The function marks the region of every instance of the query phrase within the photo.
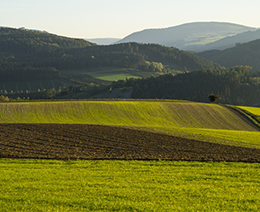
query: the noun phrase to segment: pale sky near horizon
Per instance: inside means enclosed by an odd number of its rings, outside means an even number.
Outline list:
[[[48,32],[68,37],[87,38],[122,38],[134,32],[152,28],[162,28],[175,26],[186,23],[204,21],[212,21],[227,22],[260,28],[260,0],[7,0],[0,0],[0,26],[17,28],[24,27],[30,29],[44,30]]]

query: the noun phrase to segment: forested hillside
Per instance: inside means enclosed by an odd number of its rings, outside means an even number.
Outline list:
[[[251,67],[245,66],[241,66],[228,69],[218,70],[214,71],[205,69],[188,73],[179,74],[174,77],[172,74],[162,75],[158,77],[152,77],[145,79],[130,80],[123,82],[121,81],[113,84],[114,88],[126,86],[127,87],[133,87],[132,98],[145,99],[151,99],[155,98],[164,99],[172,99],[187,100],[203,102],[209,102],[208,96],[212,93],[218,95],[218,103],[245,105],[260,106],[260,78],[251,73]]]
[[[187,52],[181,51],[175,48],[171,48],[158,45],[130,43],[107,46],[99,46],[86,41],[82,39],[73,39],[41,32],[21,30],[22,29],[0,28],[0,81],[5,82],[14,82],[28,80],[32,80],[56,78],[60,77],[60,71],[67,70],[76,70],[83,69],[85,70],[100,67],[109,67],[134,68],[149,72],[166,73],[172,73],[172,70],[187,71],[193,71],[197,69],[207,68],[216,69],[221,68],[221,66],[212,62]]]
[[[70,57],[68,61],[74,61],[74,65],[78,68],[84,68],[102,66],[130,67],[137,68],[143,70],[151,70],[155,72],[163,72],[167,73],[167,69],[174,69],[184,71],[193,71],[199,69],[205,68],[218,69],[222,67],[218,64],[214,63],[205,59],[184,51],[174,48],[167,47],[155,44],[122,43],[124,44],[119,44],[107,46],[93,46],[80,49],[72,49],[67,51],[67,55],[72,55],[75,57]]]
[[[42,32],[19,29],[7,28],[2,27],[0,30],[0,82],[10,82],[27,81],[43,79],[52,79],[59,78],[60,74],[56,67],[51,62],[63,55],[67,49],[80,48],[88,46],[95,45],[82,39],[73,39]]]
[[[78,48],[82,48],[87,46],[96,45],[82,39],[75,39],[42,32],[36,31],[19,29],[9,28],[3,28],[3,26],[0,30],[0,52],[7,52],[20,53],[33,56],[48,56],[46,57],[54,56],[58,56],[63,53],[64,49]]]
[[[231,48],[221,51],[215,50],[198,53],[197,55],[220,64],[226,67],[230,67],[242,65],[247,65],[253,67],[252,71],[260,71],[260,62],[259,58],[260,52],[260,39],[245,43],[237,43],[235,47]]]

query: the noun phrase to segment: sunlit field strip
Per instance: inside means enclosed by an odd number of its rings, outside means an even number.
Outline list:
[[[260,108],[258,107],[250,107],[238,106],[238,107],[251,113],[255,115],[260,116]]]
[[[112,73],[114,74],[109,73],[105,73],[97,74],[89,73],[90,76],[95,78],[103,80],[112,81],[123,80],[127,78],[141,78],[140,76],[136,76],[128,73]]]
[[[0,162],[0,199],[1,211],[259,211],[260,203],[260,197],[259,193],[260,181],[259,177],[260,171],[260,164],[230,163],[171,162],[167,161],[155,161],[151,162],[137,161],[68,161],[24,160],[10,160],[2,159]]]

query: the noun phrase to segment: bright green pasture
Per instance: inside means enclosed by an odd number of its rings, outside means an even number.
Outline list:
[[[234,113],[229,109],[216,104],[210,104],[189,102],[173,101],[80,101],[58,101],[56,102],[40,102],[0,103],[0,123],[67,123],[111,125],[121,126],[141,129],[200,140],[242,146],[246,146],[260,148],[260,133],[251,125],[244,121],[241,117]]]
[[[128,78],[141,78],[140,76],[136,76],[129,73],[89,73],[90,76],[98,79],[109,81],[113,81],[122,80]]]
[[[253,114],[257,116],[260,116],[260,108],[258,107],[251,107],[237,106],[240,108]]]
[[[173,162],[165,161],[154,161],[150,162],[138,161],[68,161],[24,160],[12,160],[2,159],[0,162],[0,207],[0,211],[118,211],[260,211],[260,181],[259,177],[260,173],[260,164],[228,163]]]
[[[245,107],[239,106],[237,107],[243,110],[249,114],[249,115],[259,121],[257,122],[260,123],[260,107]]]

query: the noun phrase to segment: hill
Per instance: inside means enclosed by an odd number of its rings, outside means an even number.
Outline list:
[[[197,140],[239,146],[247,146],[260,148],[258,141],[259,133],[256,127],[250,123],[242,116],[234,111],[220,105],[180,101],[139,101],[70,101],[30,102],[8,103],[0,103],[0,123],[25,123],[29,124],[36,123],[81,124],[88,124],[117,126],[153,132]]]
[[[166,28],[160,29],[148,29],[138,32],[133,33],[122,39],[118,43],[132,42],[145,43],[154,43],[167,46],[172,46],[184,50],[200,51],[200,50],[205,44],[214,42],[228,36],[236,35],[236,34],[251,30],[255,30],[255,28],[229,23],[215,22],[197,22],[193,23],[189,23],[173,27]]]
[[[174,76],[172,74],[164,75],[157,77],[151,77],[144,79],[140,79],[116,82],[112,84],[112,88],[133,87],[131,98],[144,99],[174,99],[195,101],[204,102],[209,102],[208,96],[213,93],[219,96],[218,102],[226,104],[260,106],[260,101],[258,97],[260,93],[259,85],[260,79],[251,73],[251,67],[246,67],[241,66],[228,69],[218,70],[214,71],[210,70],[201,70],[188,73],[179,74]]]
[[[38,82],[38,87],[34,90],[51,88],[50,85],[45,87],[45,84],[40,81],[49,81],[49,84],[53,84],[52,80],[61,80],[61,82],[57,83],[57,87],[70,83],[74,84],[68,79],[61,78],[60,73],[53,63],[61,63],[62,57],[67,49],[82,48],[87,46],[96,45],[81,39],[76,39],[59,36],[44,32],[33,30],[18,29],[2,27],[0,31],[0,89],[7,92],[14,91],[19,92],[22,90],[24,93],[26,90],[31,91],[30,83]],[[13,82],[17,83],[22,81],[22,84],[27,84],[27,87],[20,84],[12,85]]]
[[[221,66],[198,56],[176,49],[153,44],[147,44],[127,43],[105,46],[99,46],[86,41],[82,39],[73,39],[36,31],[7,28],[0,28],[0,88],[2,94],[6,94],[18,92],[34,91],[55,88],[56,90],[76,85],[84,86],[88,84],[94,83],[95,85],[108,84],[114,80],[135,77],[148,77],[152,75],[157,76],[166,73],[177,73],[185,71],[192,71],[203,68],[219,69]]]
[[[154,44],[123,43],[122,43],[123,44],[118,44],[106,46],[93,46],[84,48],[77,51],[73,50],[68,50],[66,54],[72,54],[79,60],[83,59],[82,57],[83,55],[88,63],[82,66],[81,64],[81,68],[88,68],[99,66],[104,66],[136,68],[145,71],[157,72],[166,73],[172,69],[176,70],[185,71],[193,71],[199,69],[208,67],[214,70],[222,67],[218,64],[216,64],[188,52],[182,51],[176,48],[170,47],[172,48]],[[78,68],[80,67],[77,63]]]
[[[220,106],[200,103],[172,101],[153,102],[145,101],[60,101],[52,102],[31,102],[9,103],[0,103],[0,123],[61,123],[114,125],[137,126],[162,126],[166,127],[169,126],[173,127],[218,129],[241,130],[255,130],[252,126],[243,121],[239,116],[234,116],[233,112],[226,108]]]
[[[1,53],[7,52],[18,53],[35,56],[53,56],[61,54],[65,49],[76,48],[82,48],[87,46],[96,45],[82,39],[77,39],[60,36],[44,32],[32,30],[9,28],[2,27],[0,30],[0,48]]]
[[[200,51],[215,50],[223,50],[234,47],[239,44],[248,42],[256,40],[260,38],[260,29],[257,30],[244,32],[236,35],[226,37],[214,42],[206,44]]]
[[[260,39],[258,39],[253,41],[245,43],[238,43],[235,47],[220,51],[215,50],[202,52],[197,54],[197,55],[220,64],[226,67],[231,67],[241,65],[245,65],[253,67],[252,71],[260,71],[260,63],[259,59],[260,49]]]

